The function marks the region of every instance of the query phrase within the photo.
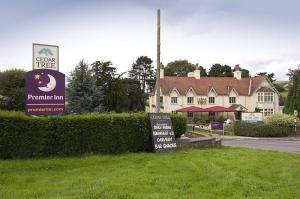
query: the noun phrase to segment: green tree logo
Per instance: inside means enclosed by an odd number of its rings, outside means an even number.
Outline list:
[[[37,53],[42,54],[44,54],[46,56],[53,55],[52,51],[48,48],[44,48],[42,49]]]

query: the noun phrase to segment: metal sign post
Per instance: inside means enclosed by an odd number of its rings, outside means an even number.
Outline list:
[[[297,121],[298,111],[296,110],[294,110],[294,118],[295,116],[294,120],[295,126],[294,124],[295,130],[295,136],[297,136]]]

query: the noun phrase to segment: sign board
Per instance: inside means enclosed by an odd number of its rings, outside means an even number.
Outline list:
[[[33,70],[36,69],[44,69],[59,70],[59,47],[54,45],[40,44],[33,43]]]
[[[298,115],[298,111],[296,110],[294,110],[294,116],[297,117]]]
[[[218,131],[223,131],[224,129],[224,124],[220,122],[212,122],[211,125],[211,130]]]
[[[26,89],[25,100],[26,104],[25,111],[27,115],[54,115],[63,114],[65,111],[65,76],[64,74],[54,70],[44,69],[37,69],[39,70],[34,70],[27,72],[26,77]]]
[[[155,153],[156,152],[172,152],[176,150],[176,142],[171,120],[170,115],[171,114],[163,113],[149,113],[151,128],[153,145]]]
[[[244,123],[252,123],[259,124],[263,123],[263,113],[257,112],[242,112],[241,122]]]

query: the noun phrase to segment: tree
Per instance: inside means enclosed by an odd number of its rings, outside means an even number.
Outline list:
[[[188,60],[175,60],[175,61],[168,63],[164,70],[165,77],[166,76],[181,76],[186,77],[189,72],[193,72],[195,69],[195,65],[191,63],[188,62]],[[207,76],[206,70],[204,67],[200,66],[200,75],[203,76]]]
[[[194,65],[190,63],[186,60],[175,60],[175,61],[168,63],[164,70],[164,75],[167,76],[188,76],[186,75],[190,72],[193,72],[195,69]]]
[[[263,76],[266,75],[269,80],[273,83],[273,82],[277,80],[275,78],[274,80],[274,75],[276,74],[272,73],[268,74],[267,72],[261,72],[256,74],[259,76]]]
[[[133,79],[125,78],[126,79],[122,79],[122,83],[124,86],[126,91],[127,97],[128,95],[127,102],[127,110],[136,112],[137,111],[144,111],[145,109],[145,101],[148,96],[147,94],[146,94],[141,90],[140,83],[139,81]]]
[[[82,60],[76,65],[75,70],[70,73],[70,77],[68,79],[67,98],[68,104],[67,108],[69,113],[73,113],[80,114],[92,112],[101,112],[103,109],[102,105],[100,102],[102,98],[102,94],[101,87],[96,86],[96,79],[93,78],[91,69],[89,69],[88,64]]]
[[[250,73],[249,70],[245,69],[241,69],[242,73],[241,75],[243,78],[250,77]]]
[[[209,71],[208,76],[215,77],[233,77],[233,73],[231,67],[228,65],[215,64],[213,65],[212,66]]]
[[[26,72],[23,70],[13,69],[15,70],[9,70],[2,72],[0,72],[0,109],[22,111],[24,110],[25,102],[25,82]]]
[[[154,67],[152,64],[153,62],[149,57],[145,56],[140,56],[132,65],[132,67],[130,71],[129,69],[128,75],[130,79],[138,80],[139,81],[143,92],[147,92],[148,93],[153,91],[155,86],[156,76],[155,72],[154,71]]]
[[[296,111],[300,112],[300,72],[300,66],[298,69],[292,70],[290,68],[289,73],[291,76],[289,77],[291,85],[289,88],[288,95],[285,101],[285,105],[283,111],[284,113],[293,114],[294,110],[298,110]]]

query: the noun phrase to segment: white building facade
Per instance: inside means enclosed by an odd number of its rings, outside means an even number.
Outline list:
[[[180,109],[192,106],[203,108],[207,108],[215,106],[220,106],[228,108],[232,108],[238,111],[253,112],[257,111],[259,108],[265,118],[266,117],[279,111],[279,94],[273,85],[266,76],[260,76],[244,78],[241,77],[241,71],[239,66],[237,65],[234,70],[234,77],[201,77],[199,68],[197,66],[194,72],[189,73],[187,77],[164,76],[164,72],[162,68],[160,71],[160,86],[161,112],[166,113],[173,113]],[[149,96],[149,103],[145,110],[148,112],[155,112],[156,102],[156,93]],[[217,117],[221,114],[213,113],[203,113],[205,117]],[[234,119],[234,113],[222,115],[224,117],[228,117]]]

